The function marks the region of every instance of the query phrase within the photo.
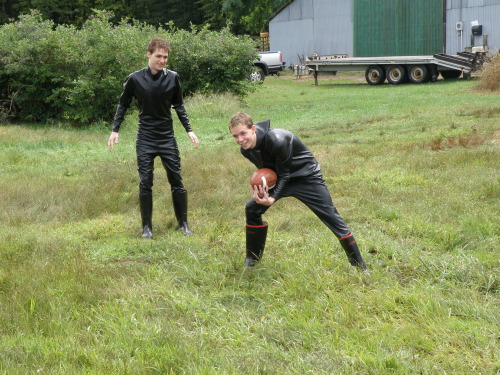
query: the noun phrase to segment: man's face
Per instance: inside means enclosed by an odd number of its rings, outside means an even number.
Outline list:
[[[255,147],[257,139],[256,134],[256,127],[254,124],[250,129],[244,124],[240,124],[236,126],[231,128],[230,131],[236,143],[244,149],[251,149]]]
[[[158,49],[153,52],[154,53],[147,52],[147,55],[149,60],[148,65],[154,75],[157,73],[165,67],[168,57],[168,53],[166,50],[162,49]]]

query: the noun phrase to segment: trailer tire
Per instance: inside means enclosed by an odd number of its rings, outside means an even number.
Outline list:
[[[409,80],[413,83],[423,83],[429,81],[430,77],[430,73],[429,70],[426,65],[411,65],[409,66],[408,67],[408,76]]]
[[[378,85],[383,84],[386,78],[385,72],[382,66],[374,65],[370,65],[367,69],[365,73],[365,78],[368,84],[373,85]]]
[[[462,72],[459,70],[446,70],[440,72],[441,76],[445,79],[457,79],[461,76]]]
[[[388,82],[392,84],[400,84],[406,82],[407,76],[406,71],[403,65],[390,65],[387,69],[386,74]]]

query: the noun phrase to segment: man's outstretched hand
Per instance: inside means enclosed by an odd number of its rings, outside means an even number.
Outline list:
[[[108,147],[110,151],[113,151],[114,149],[114,144],[116,144],[118,143],[118,139],[119,137],[118,132],[112,132],[108,140]]]
[[[187,132],[188,136],[191,140],[194,145],[195,150],[196,149],[198,148],[200,143],[197,137],[194,132]]]

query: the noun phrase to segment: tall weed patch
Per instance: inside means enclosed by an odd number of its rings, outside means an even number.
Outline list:
[[[484,90],[491,91],[500,91],[500,52],[497,52],[491,59],[486,62],[481,72],[480,77],[480,81],[477,87]]]

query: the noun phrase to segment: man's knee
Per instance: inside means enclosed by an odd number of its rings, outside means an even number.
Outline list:
[[[151,194],[153,185],[153,178],[152,176],[140,175],[140,181],[139,186],[140,194]]]
[[[186,191],[183,184],[182,178],[179,171],[179,173],[168,173],[167,171],[167,178],[171,188],[171,192],[174,193],[185,193]]]

